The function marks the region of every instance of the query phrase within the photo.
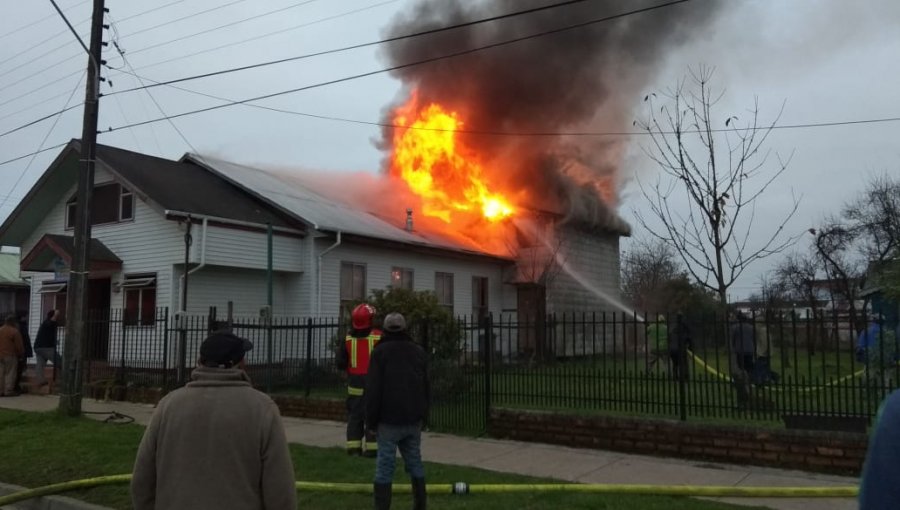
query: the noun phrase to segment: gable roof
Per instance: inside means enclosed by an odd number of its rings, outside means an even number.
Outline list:
[[[55,271],[54,260],[61,259],[66,266],[71,266],[75,250],[74,238],[70,236],[51,234],[44,234],[28,254],[23,257],[20,265],[23,270],[30,271]],[[91,239],[89,250],[89,269],[94,270],[116,270],[121,268],[122,260],[98,239]]]
[[[230,182],[309,223],[318,230],[336,232],[372,239],[404,244],[426,248],[433,248],[506,260],[511,259],[490,254],[437,234],[419,231],[408,232],[401,224],[394,224],[370,213],[324,196],[294,180],[283,179],[277,173],[258,168],[209,157],[187,154],[181,161],[193,161]]]
[[[160,213],[169,210],[260,224],[303,229],[304,225],[248,194],[243,190],[211,174],[206,170],[194,164],[179,162],[126,150],[98,144],[97,151],[98,167],[108,171],[119,181]],[[0,245],[20,246],[50,211],[61,202],[76,184],[80,155],[80,140],[72,140],[63,149],[0,227]]]

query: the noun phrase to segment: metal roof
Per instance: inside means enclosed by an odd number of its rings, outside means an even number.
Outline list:
[[[370,213],[317,193],[306,183],[301,185],[296,179],[286,180],[273,171],[194,154],[188,154],[184,157],[208,169],[234,184],[307,222],[314,228],[321,231],[330,231],[411,245],[503,259],[508,260],[435,234],[416,231],[409,232],[400,224],[395,225]]]
[[[20,254],[16,253],[0,253],[0,286],[18,286],[27,287],[28,283],[22,279],[19,268]]]

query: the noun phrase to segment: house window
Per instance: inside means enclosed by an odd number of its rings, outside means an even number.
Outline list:
[[[124,292],[124,310],[123,323],[127,326],[151,326],[155,324],[156,316],[156,274],[139,274],[125,275],[120,287]]]
[[[472,282],[472,310],[473,316],[480,323],[489,314],[488,287],[488,278],[484,277],[473,277]]]
[[[134,196],[132,192],[117,183],[109,183],[95,186],[93,190],[91,213],[91,225],[97,225],[108,224],[132,220],[134,216]],[[77,206],[77,194],[68,200],[66,206],[66,228],[74,228],[76,222]]]
[[[453,300],[454,294],[453,287],[453,279],[454,275],[452,273],[436,272],[435,275],[435,293],[440,305],[447,309],[453,315]]]
[[[63,326],[65,321],[67,298],[67,280],[53,280],[44,282],[38,292],[41,297],[41,322],[46,317],[48,312],[55,309],[60,311],[60,315],[58,321],[59,326]]]
[[[391,271],[391,286],[396,289],[402,289],[413,290],[413,270],[409,268],[393,267]]]
[[[355,304],[365,300],[366,294],[366,267],[364,264],[348,262],[341,262],[340,289],[340,293],[341,317]]]

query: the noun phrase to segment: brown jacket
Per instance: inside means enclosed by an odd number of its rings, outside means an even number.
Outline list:
[[[24,348],[23,339],[17,328],[13,326],[4,325],[0,327],[0,358],[11,357],[20,358],[24,356]]]
[[[142,440],[136,458],[131,486],[134,510],[228,509],[257,510],[296,510],[296,494],[294,472],[279,411],[273,401],[266,395],[252,388],[245,373],[239,369],[200,368],[194,370],[186,387],[172,392],[160,401]]]

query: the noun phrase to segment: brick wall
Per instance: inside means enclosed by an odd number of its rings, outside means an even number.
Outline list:
[[[346,418],[346,405],[344,400],[335,400],[273,395],[273,399],[280,409],[282,416],[289,417],[305,418],[338,421],[344,421]]]
[[[783,430],[768,430],[744,427],[714,426],[663,420],[594,416],[575,416],[541,412],[493,409],[489,421],[489,433],[492,437],[643,454],[742,464],[748,464],[855,476],[860,473],[867,446],[867,437],[863,434]]]

